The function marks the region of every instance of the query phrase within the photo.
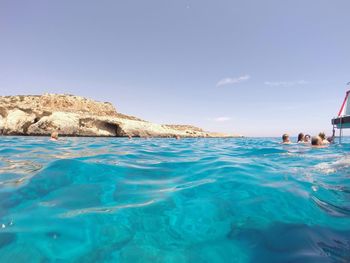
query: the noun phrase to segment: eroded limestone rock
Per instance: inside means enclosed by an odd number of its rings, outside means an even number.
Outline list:
[[[26,134],[28,129],[30,125],[32,125],[36,116],[33,114],[29,114],[21,110],[17,109],[13,109],[8,112],[6,118],[4,119],[3,130],[3,134],[16,135],[22,134]]]
[[[75,113],[67,112],[53,112],[51,115],[42,117],[29,127],[27,133],[30,135],[45,135],[49,134],[53,131],[57,131],[60,135],[79,135],[79,115]]]
[[[45,95],[11,96],[0,96],[0,134],[7,135],[48,135],[56,130],[60,135],[75,136],[122,136],[145,137],[173,137],[177,136],[184,137],[227,137],[231,135],[208,133],[199,128],[189,125],[163,125],[151,123],[132,116],[125,115],[117,112],[111,103],[103,102],[99,102],[81,97],[70,95],[44,94]]]

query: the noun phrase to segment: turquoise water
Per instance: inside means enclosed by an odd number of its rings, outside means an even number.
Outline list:
[[[241,139],[170,139],[62,138],[57,142],[51,142],[45,137],[0,137],[0,262],[228,262],[350,262],[350,143],[318,149],[300,145],[279,145],[279,138]]]

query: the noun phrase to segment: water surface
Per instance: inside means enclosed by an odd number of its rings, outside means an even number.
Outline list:
[[[228,262],[350,262],[350,144],[335,145],[325,148],[317,149],[302,145],[281,145],[278,138],[240,139],[159,139],[91,138],[62,138],[57,142],[51,142],[45,137],[0,137],[0,262]]]

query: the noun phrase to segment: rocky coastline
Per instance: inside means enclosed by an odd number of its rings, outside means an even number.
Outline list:
[[[135,117],[119,113],[111,103],[107,102],[100,102],[78,96],[63,94],[45,94],[43,95],[32,95],[0,96],[0,135],[15,135],[46,136],[51,134],[51,132],[56,131],[62,136],[125,137],[129,136],[136,137],[205,137],[209,138],[218,137],[240,137],[242,136],[219,133],[207,132],[200,128],[189,125],[164,125],[152,123]]]

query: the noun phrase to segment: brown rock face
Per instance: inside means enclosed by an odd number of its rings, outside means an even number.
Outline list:
[[[99,102],[81,97],[69,95],[45,94],[41,96],[37,95],[19,96],[0,96],[0,134],[7,135],[48,135],[53,131],[57,131],[60,135],[73,136],[129,136],[141,137],[145,136],[162,137],[213,137],[210,133],[206,132],[199,128],[188,125],[161,125],[152,123],[130,116],[118,113],[111,103],[103,102]],[[227,135],[215,134],[215,137],[228,137]]]
[[[0,97],[0,116],[2,111],[1,108],[18,108],[27,111],[32,109],[37,110],[53,112],[54,111],[58,111],[80,113],[88,113],[98,115],[100,116],[113,115],[117,114],[117,112],[111,103],[105,102],[104,103],[81,97],[72,95],[45,94],[41,96],[35,95],[21,96],[23,95],[15,96],[6,96]]]

